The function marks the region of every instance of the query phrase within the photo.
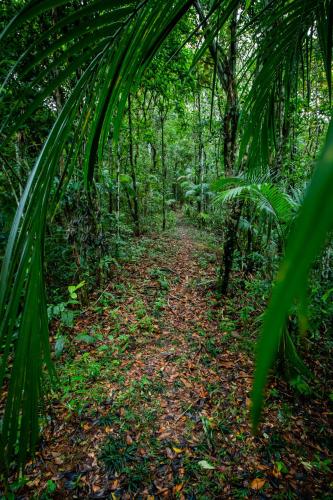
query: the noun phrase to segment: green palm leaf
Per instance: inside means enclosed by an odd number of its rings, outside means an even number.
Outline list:
[[[274,110],[275,102],[284,101],[284,115],[288,113],[291,98],[297,94],[301,66],[307,63],[304,53],[306,49],[306,40],[316,32],[316,17],[321,11],[323,29],[326,47],[330,47],[330,52],[325,59],[324,64],[328,67],[328,58],[332,59],[332,48],[329,43],[333,32],[329,32],[331,11],[323,8],[326,0],[294,0],[290,2],[275,1],[273,6],[264,7],[265,14],[262,18],[254,40],[259,40],[257,48],[247,66],[247,70],[252,68],[253,80],[252,89],[246,97],[241,116],[240,126],[243,130],[240,147],[240,162],[248,152],[248,169],[255,171],[265,170],[269,164],[269,154],[271,149],[276,143],[276,132],[279,128],[278,118]],[[328,86],[331,87],[331,81],[328,74]]]
[[[220,179],[214,183],[213,189],[218,192],[213,201],[214,205],[219,206],[235,199],[245,199],[254,204],[258,211],[263,212],[272,217],[281,230],[283,223],[290,224],[296,211],[300,207],[295,200],[276,185],[257,178],[255,184],[252,179],[248,180],[244,177],[231,177]]]
[[[3,348],[0,370],[0,385],[4,386],[9,376],[9,383],[0,443],[3,468],[7,467],[18,449],[17,459],[20,466],[24,464],[27,454],[34,450],[39,429],[38,424],[45,367],[53,380],[54,374],[50,354],[43,273],[43,238],[49,207],[55,206],[50,197],[53,179],[58,170],[60,156],[64,154],[67,141],[73,132],[78,140],[75,151],[69,147],[70,155],[76,156],[85,137],[88,137],[86,152],[87,156],[84,173],[87,183],[92,179],[94,167],[113,124],[114,139],[117,137],[123,112],[130,89],[137,81],[165,38],[191,5],[189,1],[181,0],[163,6],[156,0],[136,3],[112,40],[100,38],[87,58],[80,60],[86,67],[70,95],[46,141],[42,151],[31,173],[15,217],[9,238],[0,278],[0,344]],[[24,21],[65,2],[33,2],[28,4],[6,29],[1,38],[8,36]],[[74,60],[55,81],[47,82],[33,104],[34,110],[43,100],[44,96],[72,74],[79,63]],[[6,121],[3,130],[9,136],[24,122],[19,118],[13,125],[8,127],[10,120]],[[73,167],[72,159],[67,158],[62,178],[69,178]],[[60,47],[58,41],[42,54],[43,58]],[[36,57],[28,68],[39,64],[40,58]],[[43,78],[37,75],[34,82],[42,84]],[[80,104],[84,104],[81,119],[78,112]],[[78,55],[84,45],[77,44]],[[30,109],[25,112],[24,119],[31,113]],[[104,12],[107,5],[103,3],[101,8]],[[93,31],[95,27],[93,22],[89,25]],[[71,45],[71,54],[77,54]],[[16,109],[10,117],[15,116]]]
[[[327,233],[333,228],[333,197],[331,188],[333,180],[333,119],[331,121],[324,148],[312,181],[306,195],[286,250],[286,254],[279,271],[268,308],[266,312],[261,337],[258,344],[256,368],[252,399],[253,400],[252,415],[254,428],[257,428],[259,422],[263,404],[264,392],[269,370],[276,355],[286,318],[294,299],[303,296],[310,265],[318,254],[325,240]]]

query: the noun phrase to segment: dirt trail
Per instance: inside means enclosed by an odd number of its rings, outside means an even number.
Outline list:
[[[314,498],[308,494],[313,484],[312,470],[301,465],[296,457],[301,456],[305,464],[316,451],[323,451],[318,443],[311,443],[313,435],[298,404],[290,426],[281,417],[281,404],[271,404],[268,410],[269,418],[259,439],[252,436],[249,424],[249,399],[253,368],[252,357],[240,342],[242,332],[237,331],[239,313],[234,320],[228,301],[218,302],[209,285],[215,281],[214,255],[205,234],[188,227],[181,221],[176,230],[146,240],[145,252],[135,261],[113,271],[113,279],[104,293],[93,298],[94,307],[78,317],[73,331],[69,332],[70,346],[58,363],[62,390],[54,396],[48,409],[52,421],[45,429],[40,451],[26,470],[27,483],[20,498],[119,498],[180,498],[196,499],[227,498],[297,498]],[[310,414],[312,420],[321,418],[323,411],[314,404]],[[325,475],[315,470],[318,492],[325,482]],[[241,305],[247,301],[245,295],[239,298]]]
[[[165,264],[165,272],[172,277],[174,282],[166,294],[166,305],[163,312],[162,325],[158,332],[157,340],[153,339],[142,351],[138,351],[135,356],[136,361],[134,370],[130,371],[128,375],[131,379],[135,378],[140,379],[143,373],[152,378],[159,376],[166,386],[164,391],[158,395],[158,404],[163,410],[158,420],[159,426],[158,433],[162,434],[164,438],[169,438],[180,445],[185,442],[185,426],[187,419],[186,413],[192,408],[199,405],[204,413],[205,401],[208,395],[205,386],[208,380],[211,382],[218,381],[215,371],[200,365],[200,354],[202,350],[200,331],[206,331],[209,336],[215,336],[217,329],[217,321],[207,320],[207,300],[199,289],[192,285],[202,277],[207,278],[207,273],[202,273],[193,255],[196,245],[186,226],[179,226],[175,239],[169,241],[168,250],[172,256]],[[148,300],[148,313],[152,313]],[[191,380],[196,380],[195,385]],[[175,385],[175,380],[180,383]]]

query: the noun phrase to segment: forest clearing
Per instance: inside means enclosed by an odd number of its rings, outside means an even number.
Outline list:
[[[80,498],[141,499],[333,499],[333,381],[331,357],[333,346],[333,145],[332,94],[333,0],[10,0],[3,0],[1,7],[0,132],[0,497],[7,500]]]

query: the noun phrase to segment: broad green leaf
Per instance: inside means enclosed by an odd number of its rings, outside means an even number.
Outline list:
[[[269,372],[277,352],[283,329],[288,312],[294,300],[301,296],[307,281],[307,277],[311,264],[320,251],[328,233],[333,227],[333,120],[331,119],[324,148],[295,225],[294,231],[291,235],[287,246],[286,253],[277,276],[271,299],[265,315],[261,336],[258,343],[255,376],[252,397],[252,419],[254,428],[257,429],[262,410],[264,398],[264,391]]]

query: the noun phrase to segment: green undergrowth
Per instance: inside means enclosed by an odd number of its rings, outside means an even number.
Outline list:
[[[326,474],[333,466],[324,455],[308,449],[305,442],[296,444],[285,439],[286,434],[295,432],[293,424],[296,415],[300,415],[299,397],[309,398],[299,388],[285,396],[286,386],[275,381],[268,394],[267,412],[275,416],[275,428],[266,425],[259,440],[252,435],[249,424],[249,404],[254,347],[264,308],[270,292],[270,285],[258,274],[249,275],[234,273],[230,294],[222,298],[216,288],[216,270],[219,260],[218,241],[194,228],[186,228],[194,242],[192,256],[201,273],[198,279],[191,279],[186,287],[186,293],[198,293],[205,298],[207,306],[201,320],[194,314],[185,333],[188,351],[168,354],[168,362],[173,363],[179,373],[170,386],[160,370],[138,370],[136,355],[152,345],[165,351],[177,348],[179,332],[168,324],[169,295],[180,279],[172,266],[174,249],[170,247],[170,238],[180,239],[179,233],[172,230],[157,239],[146,239],[130,266],[150,262],[140,277],[125,262],[112,285],[96,293],[89,307],[84,309],[76,301],[65,306],[74,313],[72,327],[58,315],[54,320],[54,352],[60,384],[53,392],[51,403],[59,407],[64,420],[91,424],[93,429],[104,431],[105,437],[99,448],[98,462],[106,473],[112,498],[121,498],[125,495],[136,496],[142,493],[157,497],[167,484],[169,494],[204,500],[208,498],[251,498],[255,493],[251,487],[252,478],[265,479],[260,494],[276,499],[298,498],[288,485],[283,487],[283,493],[278,492],[277,482],[259,466],[274,470],[281,483],[294,467],[288,462],[290,454],[300,456],[306,473]],[[160,397],[177,397],[183,390],[188,396],[182,403],[180,412],[185,418],[183,435],[179,442],[168,437],[159,438],[158,422],[164,411],[160,404]],[[317,432],[318,442],[325,447],[325,426]],[[160,333],[166,326],[171,333],[167,344],[160,337]],[[197,366],[194,372],[183,370],[190,358]],[[311,423],[306,418],[301,424],[306,432],[311,432]],[[192,392],[197,386],[204,387],[205,393],[199,397]],[[72,491],[82,495],[82,485],[79,481]],[[257,458],[252,468],[245,465],[252,456]]]

